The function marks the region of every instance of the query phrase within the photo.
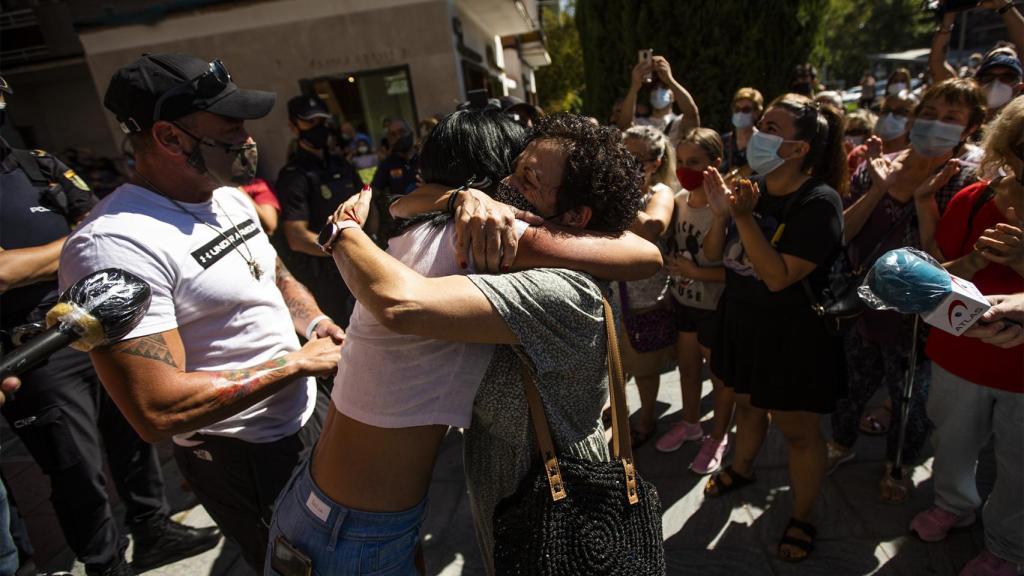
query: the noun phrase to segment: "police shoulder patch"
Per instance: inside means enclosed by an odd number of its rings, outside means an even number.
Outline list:
[[[62,175],[75,186],[80,189],[84,191],[89,191],[90,189],[88,185],[71,169],[67,169]]]

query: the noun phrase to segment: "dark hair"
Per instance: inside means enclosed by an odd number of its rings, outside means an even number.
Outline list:
[[[823,181],[845,197],[849,190],[848,167],[844,144],[844,119],[842,113],[829,104],[820,105],[807,97],[797,94],[784,94],[771,103],[769,107],[780,107],[793,114],[796,131],[795,138],[810,144],[810,151],[804,159],[801,170],[810,170],[811,175]]]
[[[643,175],[641,166],[621,143],[621,135],[617,129],[595,125],[583,116],[567,113],[557,113],[540,118],[531,131],[530,140],[554,140],[562,144],[566,153],[566,162],[557,192],[557,212],[563,212],[583,206],[589,207],[593,213],[586,229],[617,235],[628,229],[643,206]]]
[[[454,187],[469,183],[486,192],[491,193],[500,180],[513,172],[516,158],[525,146],[527,135],[525,130],[517,123],[498,109],[490,108],[471,108],[456,111],[441,119],[424,140],[419,159],[419,173],[424,182],[441,184]]]
[[[934,100],[942,100],[951,105],[963,105],[968,108],[969,112],[968,122],[965,130],[980,126],[984,121],[987,112],[986,107],[987,102],[984,93],[974,79],[964,78],[950,78],[929,87],[921,96],[919,101],[914,110],[914,116],[918,117],[928,103]]]

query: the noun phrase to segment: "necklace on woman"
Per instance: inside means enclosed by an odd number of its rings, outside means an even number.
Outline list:
[[[241,240],[241,244],[233,243],[229,237],[216,227],[202,219],[178,201],[163,193],[144,176],[136,170],[136,175],[152,189],[157,194],[171,201],[174,205],[200,223],[214,231],[232,246],[239,255],[246,263],[253,278],[260,282],[263,271],[247,244],[246,239],[232,219],[215,198],[211,197],[214,203],[229,221],[232,227]],[[240,247],[245,249],[246,255],[241,252]]]

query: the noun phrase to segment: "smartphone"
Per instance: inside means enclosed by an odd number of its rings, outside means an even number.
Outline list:
[[[312,572],[312,563],[309,557],[297,549],[282,536],[278,536],[275,541],[272,550],[271,565],[271,569],[282,576],[311,576]]]
[[[641,63],[651,64],[653,57],[653,50],[649,48],[647,49],[640,49],[638,52],[638,62]],[[651,71],[649,71],[644,78],[644,83],[651,83],[653,79]]]

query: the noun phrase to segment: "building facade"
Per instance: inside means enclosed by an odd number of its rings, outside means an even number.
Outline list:
[[[240,86],[277,92],[280,101],[269,117],[248,125],[260,148],[262,174],[275,174],[285,160],[289,132],[284,101],[300,93],[319,95],[339,120],[350,120],[378,141],[384,118],[402,118],[410,123],[449,112],[472,89],[486,89],[491,96],[513,95],[535,102],[534,68],[550,61],[544,48],[537,0],[353,0],[145,1],[113,4],[99,0],[66,1],[47,7],[7,8],[0,20],[0,31],[22,41],[5,42],[2,73],[16,90],[10,107],[15,140],[59,153],[70,147],[88,148],[101,155],[120,156],[124,137],[112,116],[102,106],[102,97],[112,73],[145,52],[184,52],[208,59],[220,58]],[[36,35],[25,33],[33,26],[39,29]]]

